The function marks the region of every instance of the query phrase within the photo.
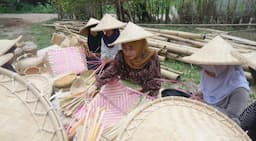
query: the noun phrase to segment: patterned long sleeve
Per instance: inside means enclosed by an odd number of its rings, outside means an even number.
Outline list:
[[[151,59],[155,61],[151,61],[149,67],[147,71],[149,72],[144,79],[145,79],[143,83],[142,84],[143,89],[144,91],[148,91],[150,92],[149,95],[153,96],[157,96],[159,92],[159,90],[161,87],[161,83],[159,79],[161,78],[160,65],[160,63],[157,55],[154,55]]]
[[[119,51],[116,56],[114,60],[109,67],[105,69],[103,73],[97,77],[97,86],[101,86],[114,79],[118,78],[119,75],[121,77],[120,78],[125,80],[129,80],[142,86],[143,90],[143,92],[149,92],[149,95],[156,96],[161,86],[161,82],[157,79],[161,78],[160,67],[160,65],[157,54],[155,53],[146,65],[141,69],[134,69],[130,67],[129,66],[125,61],[124,58],[122,51]]]

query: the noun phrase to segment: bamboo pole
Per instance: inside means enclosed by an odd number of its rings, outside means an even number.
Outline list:
[[[200,27],[196,28],[197,30],[206,31],[218,34],[228,34],[228,32],[227,31],[223,31],[214,29],[206,28],[198,28]]]
[[[173,72],[167,71],[169,70],[161,69],[161,72],[162,76],[163,76],[169,79],[178,80],[180,79],[180,75]]]
[[[172,35],[164,34],[160,34],[160,36],[166,37],[166,38],[174,40],[179,41],[193,45],[195,47],[202,48],[200,47],[204,46],[204,43],[198,42],[200,41],[195,41],[188,39],[183,38]]]
[[[167,43],[168,39],[167,38],[158,36],[152,36],[154,37],[150,37],[150,38],[162,41],[166,41]]]
[[[178,74],[181,75],[183,74],[183,72],[175,70],[171,68],[167,67],[163,65],[161,65],[161,68],[167,70]]]
[[[205,35],[203,34],[198,34],[186,32],[181,31],[169,30],[156,29],[152,28],[144,28],[147,30],[153,32],[166,34],[171,35],[173,35],[185,38],[192,39],[204,39],[205,37]]]
[[[181,45],[172,43],[161,42],[154,40],[149,39],[148,42],[150,46],[159,47],[157,48],[162,48],[166,47],[167,50],[171,52],[174,52],[180,54],[186,55],[190,55],[196,52],[197,51],[199,50],[196,48],[190,47],[185,45]]]
[[[245,75],[248,80],[252,80],[253,78],[250,72],[248,72],[244,71]]]
[[[229,35],[221,35],[223,38],[231,40],[238,43],[243,44],[254,46],[256,46],[256,41],[254,41],[242,38]]]
[[[159,61],[163,62],[164,60],[165,62],[166,58],[165,56],[158,55],[159,59]]]

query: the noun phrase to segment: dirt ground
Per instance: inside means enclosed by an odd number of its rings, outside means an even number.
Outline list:
[[[22,34],[24,40],[31,40],[31,32],[29,29],[32,24],[45,22],[57,18],[57,14],[0,14],[0,38],[3,39],[10,39],[15,38]]]

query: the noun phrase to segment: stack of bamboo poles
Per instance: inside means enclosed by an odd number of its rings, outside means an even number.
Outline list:
[[[213,33],[208,35],[191,33],[187,32],[183,32],[170,30],[165,30],[149,28],[144,28],[147,30],[159,35],[158,37],[153,37],[148,39],[149,46],[156,51],[163,57],[176,60],[185,63],[182,58],[182,57],[190,55],[194,53],[200,49],[202,47],[209,41],[215,37],[216,35],[220,35],[232,45],[233,45],[235,49],[242,53],[245,53],[252,52],[256,51],[256,42],[241,38],[228,35],[227,36],[227,32],[209,29],[208,31],[215,32]],[[161,66],[161,71],[163,75],[164,77],[167,69],[165,67]],[[248,79],[252,79],[252,77],[250,73],[249,72],[245,72],[246,75]],[[176,73],[175,77],[182,74]],[[168,75],[174,78],[175,78],[173,74]],[[202,30],[204,29],[199,29]]]

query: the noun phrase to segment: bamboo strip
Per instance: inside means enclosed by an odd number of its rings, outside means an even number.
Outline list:
[[[197,51],[198,49],[191,47],[183,45],[176,44],[172,43],[165,43],[149,39],[149,45],[152,46],[160,48],[162,48],[166,47],[166,49],[170,52],[174,52],[178,54],[189,55],[190,55]]]

